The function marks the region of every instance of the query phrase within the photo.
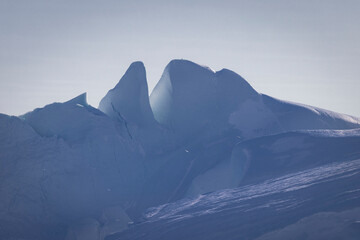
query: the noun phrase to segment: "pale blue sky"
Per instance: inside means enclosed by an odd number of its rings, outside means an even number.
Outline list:
[[[229,68],[240,74],[257,90],[277,98],[299,102],[351,115],[360,116],[360,13],[360,0],[295,0],[201,1],[162,1],[110,0],[104,1],[0,0],[0,112],[17,115],[56,101],[65,101],[83,92],[88,92],[88,102],[96,108],[100,100],[118,81],[131,62],[139,60],[143,61],[146,67],[150,91],[154,87],[167,63],[172,59],[183,58],[208,66],[215,70]]]

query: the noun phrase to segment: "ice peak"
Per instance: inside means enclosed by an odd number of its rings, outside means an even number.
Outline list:
[[[141,61],[137,61],[132,63],[131,64],[127,70],[124,75],[117,84],[114,89],[129,84],[131,85],[135,83],[130,83],[134,81],[135,81],[139,83],[140,84],[145,84],[147,89],[146,72],[145,67],[143,63]]]
[[[183,59],[174,59],[170,61],[168,65],[173,65],[171,66],[177,65],[186,64],[195,65],[199,65],[189,60]]]
[[[230,70],[226,69],[222,69],[221,71],[215,72],[208,67],[205,67],[190,61],[181,59],[176,59],[171,61],[166,67],[161,78],[151,94],[150,98],[151,104],[155,118],[161,123],[166,124],[176,124],[178,118],[183,120],[180,120],[185,123],[184,116],[188,116],[192,118],[196,115],[199,114],[208,119],[214,117],[216,107],[226,108],[229,111],[235,109],[241,102],[250,97],[258,95],[257,93],[241,76]],[[204,112],[210,113],[207,117]],[[181,113],[181,117],[176,115]],[[173,118],[176,120],[170,120]]]
[[[64,103],[73,104],[79,104],[84,106],[88,106],[87,99],[87,93],[85,93],[87,92],[83,93],[72,99]]]
[[[130,64],[129,69],[132,68],[138,68],[145,69],[144,63],[141,61],[135,61]]]
[[[178,74],[180,73],[185,74],[189,72],[193,73],[196,72],[208,72],[208,74],[214,73],[214,71],[210,68],[206,66],[197,64],[197,63],[188,60],[182,59],[173,59],[175,60],[171,60],[167,66],[166,65],[165,71],[167,71],[171,74]]]
[[[257,94],[256,90],[242,77],[234,71],[224,68],[222,70],[218,71],[215,73],[219,90],[223,89],[225,88],[227,92],[224,92],[223,95],[232,93],[231,94],[235,96],[240,94],[243,95],[253,94]]]
[[[168,65],[174,66],[179,65],[189,65],[198,66],[198,67],[210,69],[208,66],[198,64],[192,61],[184,59],[174,59],[170,61]]]
[[[240,76],[240,75],[233,71],[229,69],[225,68],[221,69],[221,70],[216,72],[216,75],[221,76],[226,76],[235,78],[239,78],[243,80],[243,81],[247,81],[245,79]]]
[[[111,89],[101,101],[99,105],[100,110],[112,118],[121,121],[127,121],[141,125],[145,125],[153,121],[153,115],[150,106],[148,94],[148,87],[146,77],[146,71],[143,63],[139,61],[132,63],[127,70],[124,75],[113,89]]]

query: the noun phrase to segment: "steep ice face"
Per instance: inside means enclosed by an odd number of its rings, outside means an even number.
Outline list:
[[[228,121],[229,115],[236,110],[240,104],[248,99],[253,99],[253,101],[259,101],[259,96],[255,90],[240,76],[230,70],[224,69],[216,73],[208,68],[186,60],[173,60],[167,65],[161,78],[151,94],[150,101],[155,117],[159,122],[172,130],[180,141],[188,141],[185,139],[193,139],[205,134],[206,135],[212,132],[221,132],[230,128]]]
[[[124,125],[111,119],[100,111],[86,104],[84,94],[64,103],[54,103],[28,113],[20,118],[6,116],[0,117],[0,164],[0,197],[0,216],[8,217],[9,213],[16,218],[5,227],[17,225],[18,220],[28,215],[29,222],[23,222],[46,230],[45,224],[52,226],[60,223],[49,222],[47,218],[41,218],[45,215],[58,221],[63,225],[78,219],[96,216],[106,207],[117,205],[123,206],[129,202],[134,201],[144,182],[144,158],[141,147],[138,143],[129,137]],[[33,230],[20,230],[28,234]],[[12,201],[19,203],[13,206]],[[11,212],[7,212],[11,207]]]
[[[260,101],[260,95],[239,75],[229,70],[225,69],[215,72],[208,68],[186,60],[173,60],[167,65],[161,78],[151,94],[150,101],[155,117],[160,123],[171,129],[175,134],[177,139],[183,143],[191,139],[195,139],[204,136],[212,137],[227,131],[232,128],[231,122],[229,125],[228,119],[231,113],[237,110],[239,105],[248,100],[256,101]],[[245,113],[242,117],[246,117]]]
[[[2,228],[0,232],[0,238],[5,239],[9,236],[23,236],[24,238],[35,232],[41,232],[49,226],[59,224],[58,219],[52,218],[53,215],[47,211],[47,205],[45,199],[51,200],[53,210],[60,206],[54,206],[53,199],[48,192],[49,173],[54,173],[61,174],[68,163],[77,159],[69,147],[63,141],[52,138],[42,138],[26,123],[15,117],[11,117],[4,115],[0,115],[0,204],[0,220]],[[59,191],[69,190],[71,187],[64,185],[57,185]],[[63,200],[62,204],[69,206]],[[63,195],[62,200],[67,197]]]
[[[169,139],[167,131],[158,124],[155,119],[150,105],[148,93],[148,85],[147,85],[145,68],[142,62],[133,62],[117,85],[106,94],[99,104],[99,109],[112,119],[116,123],[124,126],[129,137],[140,144],[143,152],[146,155],[157,154],[172,148],[171,139]]]
[[[189,135],[197,133],[207,125],[211,119],[215,118],[217,109],[216,100],[216,85],[214,72],[209,69],[185,60],[173,60],[167,65],[161,78],[151,94],[150,99],[151,106],[153,110],[155,118],[162,124],[166,125],[172,130],[182,135]]]
[[[0,139],[1,147],[6,147],[4,146],[15,144],[16,142],[28,140],[30,141],[35,137],[37,136],[36,132],[27,124],[20,120],[18,117],[10,116],[4,114],[0,114]]]
[[[106,94],[106,95],[101,101],[98,108],[113,119],[123,122],[127,122],[136,124],[141,127],[151,126],[155,123],[152,111],[150,107],[148,92],[148,87],[147,85],[145,68],[142,62],[133,62],[117,85]]]
[[[222,189],[233,188],[238,186],[245,173],[247,166],[246,167],[247,162],[242,158],[237,157],[233,157],[222,161],[209,170],[204,173],[200,174],[193,179],[186,193],[185,197],[193,197],[198,195],[207,193]]]
[[[215,72],[210,69],[186,60],[172,60],[165,69],[163,75],[151,94],[150,101],[155,117],[160,123],[166,125],[175,133],[176,137],[185,141],[205,135],[218,134],[227,131],[234,131],[243,139],[293,130],[308,129],[348,129],[360,126],[360,121],[356,118],[320,109],[282,101],[258,93],[239,75],[227,69]]]

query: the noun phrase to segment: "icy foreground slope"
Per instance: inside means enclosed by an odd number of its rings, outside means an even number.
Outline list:
[[[191,185],[188,190],[188,196],[193,196],[199,193],[205,193],[221,189],[265,181],[271,178],[302,170],[309,169],[333,162],[340,161],[346,161],[360,158],[360,129],[352,130],[313,130],[290,132],[267,136],[257,138],[239,143],[234,148],[230,160],[224,161],[205,173],[199,175],[193,180]],[[225,174],[224,169],[227,163],[230,169]],[[219,175],[223,176],[221,178],[215,177]]]
[[[360,194],[359,190],[360,184],[360,159],[332,163],[289,174],[233,189],[223,190],[193,198],[186,199],[152,208],[147,211],[143,220],[126,231],[108,237],[107,240],[142,239],[165,239],[235,239],[332,239],[357,239],[360,235],[359,225],[360,217]]]
[[[357,118],[312,107],[280,101],[257,92],[240,76],[227,69],[216,72],[186,60],[174,60],[168,64],[161,79],[149,98],[145,69],[142,63],[136,62],[131,65],[119,82],[101,101],[98,110],[86,103],[86,93],[63,103],[53,103],[18,117],[0,116],[0,239],[11,239],[15,237],[23,239],[103,239],[127,228],[128,222],[139,221],[146,209],[189,197],[196,197],[200,194],[251,184],[257,184],[281,176],[311,169],[335,162],[346,162],[359,158],[359,132],[360,122]]]

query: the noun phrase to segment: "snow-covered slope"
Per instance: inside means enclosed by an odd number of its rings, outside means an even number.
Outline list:
[[[201,193],[205,193],[227,188],[231,188],[246,184],[263,181],[275,177],[306,169],[312,168],[333,162],[351,160],[356,158],[360,158],[360,129],[352,130],[310,130],[284,133],[268,136],[261,137],[239,143],[233,149],[231,157],[227,160],[221,162],[193,179],[188,191],[187,196],[195,196]]]
[[[278,122],[282,128],[282,131],[286,131],[304,129],[345,129],[360,128],[360,119],[356,117],[350,116],[345,114],[341,114],[326,110],[315,107],[305,105],[276,99],[263,94],[262,97],[264,105],[269,108],[274,115],[275,115]]]
[[[359,235],[359,207],[360,159],[341,162],[336,162],[282,176],[277,178],[272,178],[265,181],[232,189],[222,190],[208,194],[182,200],[148,209],[143,219],[124,232],[109,236],[106,240],[150,240],[154,239],[158,240],[177,239],[211,240],[224,239],[230,240],[247,239],[265,239],[269,240],[286,239],[314,239],[327,240],[331,231],[333,237],[329,239],[357,239]],[[313,224],[305,225],[304,219]],[[316,235],[307,236],[308,233],[316,233]]]
[[[345,161],[360,158],[360,129],[354,130],[323,130],[311,131],[289,132],[271,136],[267,136],[258,138],[240,143],[235,147],[231,158],[246,162],[246,169],[242,179],[241,184],[262,181],[272,177],[279,176],[300,170],[312,168],[329,163],[339,161]]]

